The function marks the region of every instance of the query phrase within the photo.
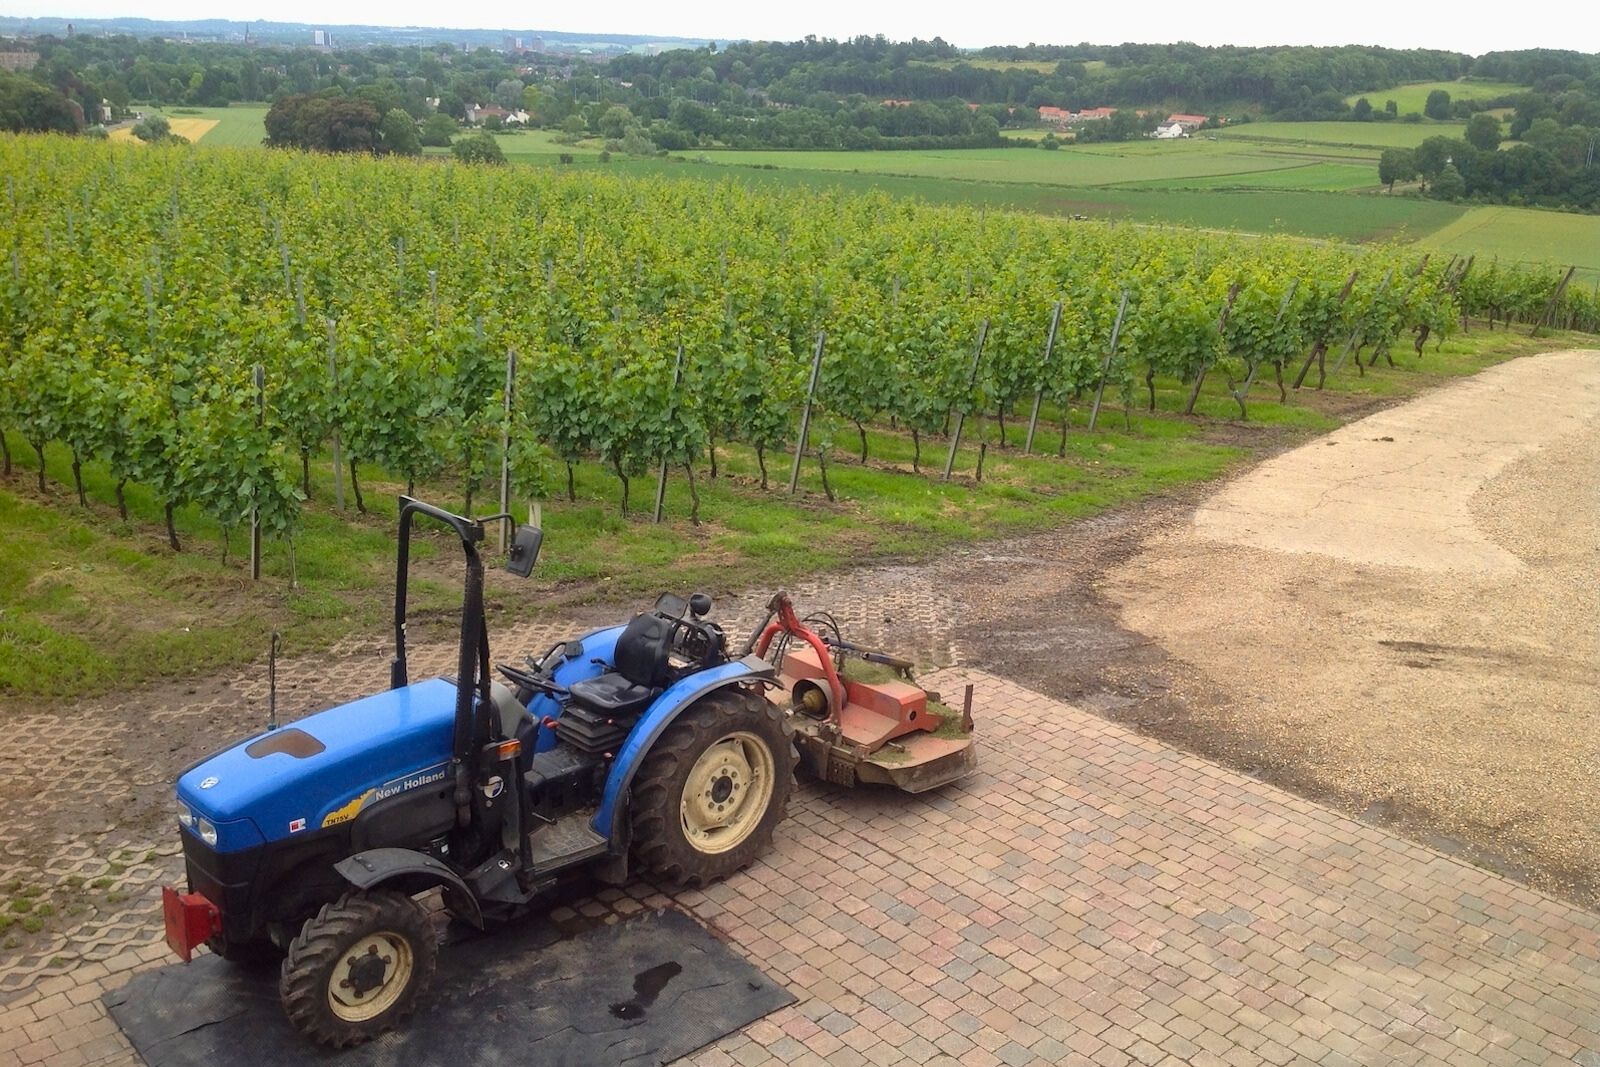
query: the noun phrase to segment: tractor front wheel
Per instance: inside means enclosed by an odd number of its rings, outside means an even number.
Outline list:
[[[412,898],[396,891],[349,892],[334,903],[325,905],[291,944],[280,975],[280,998],[294,1028],[321,1044],[340,1048],[362,1043],[394,1027],[411,1014],[432,978],[439,942],[427,912]]]
[[[639,865],[676,883],[702,884],[720,879],[749,864],[770,845],[775,826],[782,820],[793,784],[795,759],[786,718],[778,707],[750,690],[728,688],[708,694],[674,721],[652,747],[634,783],[631,806],[633,847]]]

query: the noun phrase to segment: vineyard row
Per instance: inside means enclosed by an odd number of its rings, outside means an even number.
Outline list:
[[[1512,268],[1386,246],[1358,249],[1297,241],[1053,220],[827,192],[761,192],[741,186],[279,152],[140,148],[45,137],[0,137],[8,268],[0,264],[0,424],[40,453],[52,442],[107,466],[117,484],[143,483],[171,508],[194,503],[229,528],[255,513],[269,537],[294,535],[311,459],[337,440],[343,456],[418,482],[449,468],[478,485],[506,458],[518,499],[559,492],[561,465],[598,460],[626,483],[665,462],[692,467],[719,441],[750,445],[761,464],[793,443],[809,394],[817,426],[857,426],[891,419],[920,445],[970,412],[1023,420],[1041,402],[1060,412],[1105,396],[1153,404],[1157,376],[1190,383],[1190,404],[1209,375],[1225,379],[1242,412],[1255,382],[1316,375],[1353,357],[1356,368],[1450,335],[1466,314],[1600,331],[1600,306],[1553,271]],[[812,383],[814,346],[825,331],[825,356]],[[260,410],[253,378],[258,365],[267,384]],[[518,355],[508,404],[506,354]]]

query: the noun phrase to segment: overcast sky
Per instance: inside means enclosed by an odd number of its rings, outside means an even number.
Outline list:
[[[532,5],[501,0],[483,0],[458,7],[429,0],[0,0],[0,14],[26,16],[268,19],[295,22],[533,29],[713,38],[793,40],[811,34],[834,37],[881,33],[894,39],[940,37],[965,48],[991,44],[1159,42],[1186,40],[1204,44],[1374,44],[1395,47],[1435,47],[1477,54],[1493,50],[1544,47],[1600,52],[1600,6],[1590,0],[1546,0],[1520,18],[1507,9],[1399,0],[1347,0],[1337,4],[1252,0],[1214,4],[1152,0],[1136,3],[929,3],[924,0],[810,0],[798,3],[706,0],[678,6],[653,0],[612,0],[608,3]]]

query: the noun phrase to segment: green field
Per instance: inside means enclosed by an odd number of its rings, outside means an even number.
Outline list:
[[[934,60],[913,60],[907,65],[916,65],[948,69],[952,69],[959,65],[966,65],[974,68],[1003,71],[1008,70],[1027,70],[1042,73],[1053,73],[1059,65],[1060,60],[1010,60],[980,57],[962,57],[958,59]],[[1104,67],[1104,63],[1099,61],[1098,66]],[[1085,66],[1096,65],[1092,63]]]
[[[209,146],[259,146],[265,137],[264,119],[268,109],[266,105],[239,104],[228,107],[184,107],[164,109],[146,107],[142,109],[146,114],[162,115],[173,121],[191,119],[217,123],[198,140]]]
[[[1284,168],[1244,173],[1198,177],[1164,178],[1138,183],[1139,188],[1212,189],[1269,189],[1315,191],[1338,191],[1371,190],[1379,188],[1375,162],[1349,162],[1311,161]]]
[[[555,162],[561,154],[570,154],[581,157],[596,157],[604,146],[598,139],[587,140],[575,145],[564,144],[555,140],[557,132],[548,130],[527,130],[523,131],[500,133],[496,138],[508,160],[512,162]]]
[[[1186,189],[1151,187],[1069,187],[1054,185],[908,177],[870,173],[734,166],[685,161],[617,159],[607,165],[580,158],[576,166],[610,167],[623,172],[705,180],[733,180],[762,188],[834,188],[856,192],[877,190],[939,204],[959,204],[1052,215],[1123,219],[1133,222],[1182,225],[1353,241],[1418,238],[1458,218],[1465,209],[1459,205],[1409,198],[1279,189]]]
[[[1071,147],[1052,152],[1035,149],[968,149],[866,152],[834,151],[704,151],[706,159],[725,165],[770,166],[792,169],[864,172],[983,182],[1016,182],[1080,187],[1113,185],[1155,179],[1241,174],[1295,166],[1297,160],[1266,156],[1249,148],[1239,149],[1213,142],[1181,141]]]
[[[1168,141],[1146,140],[1108,144],[1070,145],[1055,151],[1017,148],[863,152],[836,151],[714,150],[690,154],[713,163],[791,169],[846,171],[980,182],[1007,182],[1086,187],[1200,179],[1202,189],[1212,179],[1274,171],[1297,171],[1319,162],[1371,163],[1369,186],[1376,184],[1376,150],[1347,147],[1324,148],[1278,144],[1235,143],[1200,138]],[[1303,175],[1312,184],[1300,187],[1291,180],[1273,184],[1282,188],[1328,188],[1325,175]],[[1353,187],[1347,181],[1336,187]]]
[[[202,143],[209,145],[242,146],[260,145],[265,137],[264,121],[267,110],[266,105],[250,105],[241,104],[228,107],[190,109],[199,114],[194,117],[216,120],[218,124],[203,137]]]
[[[1572,214],[1513,207],[1483,206],[1469,208],[1459,218],[1428,235],[1422,243],[1447,251],[1524,262],[1545,262],[1562,266],[1575,265],[1580,268],[1577,279],[1592,285],[1600,282],[1600,216]]]
[[[1353,105],[1360,97],[1366,97],[1375,109],[1382,110],[1387,100],[1394,100],[1400,113],[1422,112],[1428,96],[1432,91],[1441,89],[1449,93],[1452,99],[1474,99],[1485,101],[1508,94],[1524,91],[1527,87],[1505,82],[1467,79],[1469,80],[1415,83],[1396,87],[1353,94],[1346,98],[1346,103]]]
[[[1373,156],[1386,147],[1414,147],[1431,136],[1461,136],[1465,123],[1425,121],[1419,123],[1332,121],[1308,122],[1259,122],[1245,123],[1203,133],[1202,138],[1214,136],[1239,148],[1238,142],[1257,142],[1269,144],[1295,144],[1334,148],[1359,148],[1372,150]]]

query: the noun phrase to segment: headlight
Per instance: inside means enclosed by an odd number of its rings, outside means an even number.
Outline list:
[[[195,822],[195,818],[193,813],[186,805],[179,801],[176,806],[178,823],[184,828],[192,829]]]
[[[218,842],[218,836],[215,826],[209,821],[202,817],[196,820],[196,828],[200,837],[205,844],[214,848]]]

